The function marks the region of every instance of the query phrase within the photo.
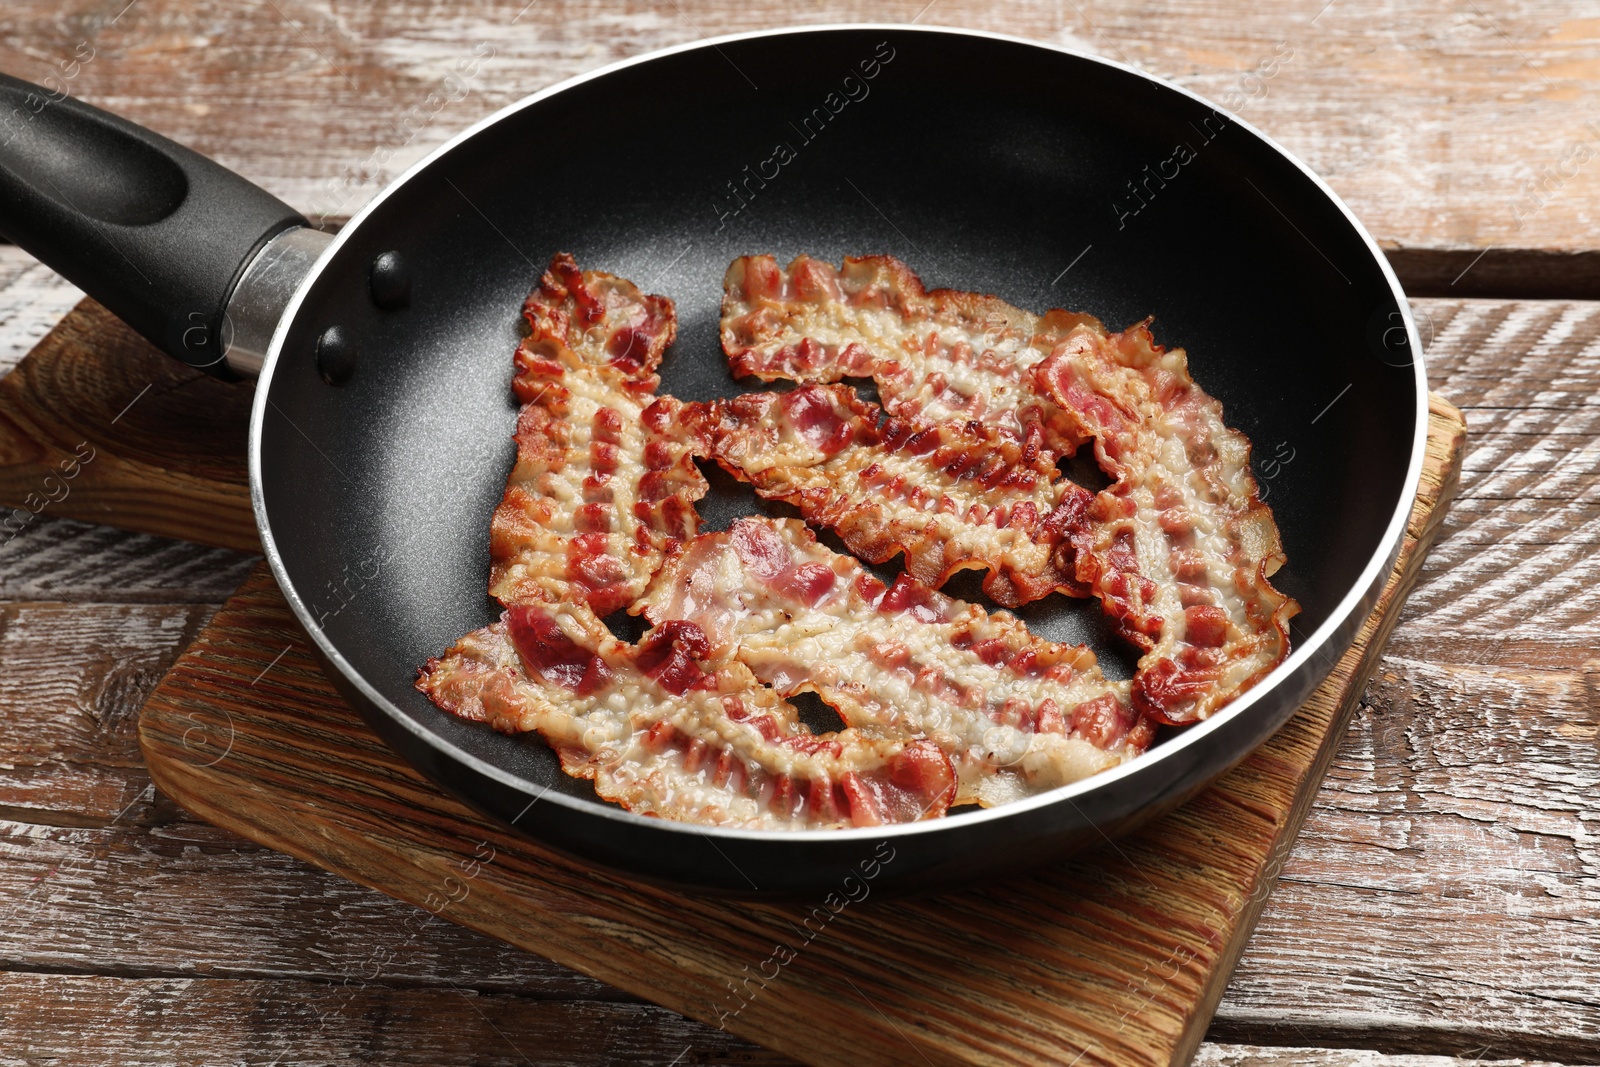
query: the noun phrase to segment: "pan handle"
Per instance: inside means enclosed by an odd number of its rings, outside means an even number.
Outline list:
[[[145,128],[61,94],[0,73],[0,233],[78,285],[163,350],[190,365],[226,379],[238,378],[224,359],[224,321],[228,300],[246,267],[275,234],[308,224],[294,209],[232,171]]]

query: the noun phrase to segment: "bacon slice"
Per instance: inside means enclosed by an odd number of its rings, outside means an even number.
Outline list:
[[[1149,746],[1155,726],[1128,704],[1128,683],[1105,680],[1088,648],[1065,646],[1036,637],[1010,614],[988,615],[982,608],[942,596],[904,575],[888,589],[853,558],[829,551],[797,520],[751,519],[676,546],[643,601],[644,615],[661,626],[674,619],[689,622],[708,638],[707,664],[742,663],[785,697],[811,690],[836,709],[849,726],[889,728],[929,738],[953,759],[961,783],[956,801],[996,804],[1066,784],[1131,759]]]
[[[593,779],[598,794],[633,811],[709,825],[792,830],[878,825],[941,816],[955,795],[955,775],[948,758],[931,742],[888,730],[850,729],[820,736],[809,733],[794,708],[737,662],[706,670],[698,660],[709,650],[706,638],[691,622],[673,621],[652,630],[636,647],[617,641],[587,611],[528,603],[508,609],[499,622],[469,634],[419,672],[417,687],[447,711],[509,733],[538,730],[556,751],[567,774]]]
[[[734,373],[817,383],[867,375],[876,381],[886,410],[921,427],[967,417],[1013,440],[1034,441],[1049,461],[1094,438],[1099,465],[1118,482],[1086,508],[1051,559],[1077,580],[1060,582],[1063,592],[1093,592],[1124,635],[1144,651],[1132,696],[1140,710],[1175,725],[1204,719],[1259,680],[1288,654],[1288,621],[1299,608],[1267,580],[1284,560],[1278,533],[1249,468],[1249,442],[1223,422],[1220,406],[1192,381],[1184,352],[1154,346],[1145,323],[1113,336],[1094,318],[1057,309],[1039,317],[983,295],[925,289],[913,273],[892,257],[847,258],[841,270],[802,255],[784,272],[770,256],[736,260],[725,277],[722,341]]]
[[[1249,463],[1250,441],[1224,423],[1221,405],[1193,383],[1183,349],[1164,349],[1154,343],[1145,322],[1114,335],[1084,326],[1032,370],[1037,384],[1095,440],[1096,458],[1115,484],[1095,497],[1086,524],[1071,535],[1077,550],[1077,577],[1091,587],[1123,634],[1144,651],[1133,685],[1134,705],[1165,722],[1180,724],[1204,719],[1259,680],[1289,653],[1288,622],[1300,607],[1267,581],[1286,559],[1270,509],[1260,501]]]
[[[992,296],[951,290],[927,290],[905,264],[891,256],[846,257],[841,269],[807,256],[796,257],[785,272],[770,255],[736,258],[725,274],[721,332],[723,346],[734,376],[830,383],[850,377],[875,379],[886,411],[919,425],[975,422],[1031,450],[1039,450],[1049,462],[1073,452],[1082,441],[1079,425],[1035,389],[1028,371],[1079,325],[1094,319],[1059,309],[1038,317]]]
[[[1092,496],[1063,477],[1037,447],[1028,446],[978,422],[921,425],[884,414],[845,385],[806,385],[785,394],[762,392],[697,406],[684,414],[710,442],[713,457],[730,473],[751,483],[759,495],[794,503],[808,522],[833,528],[855,556],[880,564],[903,551],[906,570],[921,583],[935,588],[961,568],[988,569],[983,591],[1002,605],[1017,607],[1058,589],[1077,595],[1088,595],[1077,581],[1069,533],[1082,522]]]
[[[515,435],[518,457],[491,525],[491,594],[506,605],[534,600],[552,603],[583,602],[601,616],[631,605],[643,591],[668,546],[695,533],[699,522],[693,504],[708,488],[693,461],[694,444],[677,433],[679,402],[669,397],[655,398],[657,364],[675,334],[675,313],[669,298],[643,295],[631,282],[602,272],[579,271],[570,255],[558,254],[523,308],[530,332],[516,350],[513,389],[523,404]]]

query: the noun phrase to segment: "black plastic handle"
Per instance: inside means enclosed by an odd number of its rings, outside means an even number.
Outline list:
[[[170,355],[224,378],[234,378],[223,363],[223,322],[226,303],[241,272],[265,241],[287,228],[308,223],[288,205],[230,170],[147,129],[79,101],[54,94],[21,80],[0,74],[0,233],[69,279]]]

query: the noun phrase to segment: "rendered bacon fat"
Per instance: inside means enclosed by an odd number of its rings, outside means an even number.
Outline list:
[[[657,398],[655,369],[675,333],[674,308],[668,298],[644,295],[629,281],[599,272],[579,271],[571,256],[558,253],[523,308],[530,332],[516,350],[513,389],[523,405],[516,431],[517,459],[491,526],[491,594],[506,604],[531,600],[586,603],[600,616],[631,605],[644,589],[668,545],[694,534],[699,523],[693,504],[707,489],[693,462],[690,443],[674,432],[678,402],[670,397]]]
[[[420,672],[418,687],[447,711],[509,733],[537,730],[556,751],[567,774],[594,780],[597,793],[634,811],[707,825],[768,829],[826,829],[910,821],[942,815],[955,795],[955,775],[949,759],[930,741],[888,731],[844,730],[822,737],[805,730],[794,708],[735,661],[707,671],[699,661],[708,651],[707,639],[692,622],[674,621],[655,628],[636,646],[617,641],[586,612],[539,604],[510,607],[499,622],[470,634]]]
[[[1267,581],[1284,559],[1271,511],[1259,500],[1245,436],[1225,426],[1219,404],[1193,382],[1183,350],[1155,347],[1145,324],[1112,336],[1093,317],[1057,310],[1038,317],[985,295],[926,289],[904,265],[890,257],[847,258],[840,269],[802,255],[783,271],[770,256],[736,260],[725,277],[722,341],[734,373],[812,382],[866,375],[876,379],[885,409],[923,429],[966,417],[1001,435],[1036,445],[1049,462],[1093,438],[1100,467],[1117,482],[1081,511],[1051,557],[1057,569],[1072,571],[1056,588],[1098,596],[1121,632],[1145,652],[1134,680],[1133,699],[1140,710],[1175,725],[1205,719],[1261,678],[1288,654],[1288,621],[1299,608]]]
[[[810,523],[833,528],[855,556],[879,564],[904,551],[906,571],[928,587],[939,587],[953,572],[966,568],[988,569],[983,591],[1002,605],[1019,606],[1059,589],[1086,595],[1078,586],[1068,534],[1082,521],[1091,499],[1089,492],[1062,477],[1042,451],[977,421],[924,424],[884,414],[845,385],[806,385],[785,394],[761,392],[691,408],[684,413],[711,442],[712,454],[727,471],[751,483],[760,495],[794,503]]]
[[[1129,706],[1128,684],[1104,680],[1090,651],[1035,638],[1010,614],[987,615],[982,608],[935,593],[904,575],[888,589],[852,558],[831,552],[797,520],[739,519],[725,533],[705,534],[675,547],[644,600],[644,614],[653,621],[690,621],[709,640],[708,663],[741,663],[786,696],[810,690],[837,709],[849,726],[891,728],[930,738],[953,759],[961,784],[956,802],[1000,803],[1080,779],[1138,755],[1151,741],[1155,727]]]
[[[1135,705],[1169,723],[1184,723],[1206,718],[1271,670],[1288,654],[1288,621],[1300,608],[1267,580],[1285,560],[1271,510],[1259,500],[1245,436],[1224,424],[1221,405],[1192,382],[1183,350],[1155,346],[1145,323],[1113,335],[1085,324],[1033,370],[1037,383],[1094,438],[1097,460],[1116,483],[1093,499],[1085,525],[1073,533],[1079,578],[1094,591],[1123,634],[1144,651],[1132,688]]]

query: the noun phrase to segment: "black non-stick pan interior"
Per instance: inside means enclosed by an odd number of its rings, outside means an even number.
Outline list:
[[[310,290],[286,338],[264,410],[260,485],[274,541],[293,584],[344,659],[406,715],[467,751],[535,781],[592,797],[588,784],[566,779],[538,739],[510,739],[442,715],[410,687],[417,666],[499,612],[486,595],[488,522],[511,462],[515,409],[508,386],[521,302],[554,251],[572,251],[582,266],[618,273],[677,301],[680,334],[663,367],[663,389],[690,400],[734,393],[716,337],[722,275],[734,256],[896,254],[932,285],[986,291],[1038,312],[1058,305],[1089,312],[1118,328],[1153,315],[1156,339],[1188,350],[1194,375],[1249,437],[1290,559],[1275,581],[1304,606],[1294,631],[1302,639],[1324,621],[1372,558],[1403,491],[1418,401],[1399,308],[1370,248],[1316,183],[1250,132],[1179,93],[1108,65],[1002,40],[893,30],[837,30],[703,46],[614,71],[529,105],[461,143],[389,194],[351,233]],[[1045,635],[1094,644],[1113,674],[1127,674],[1131,654],[1100,626],[1097,603],[1053,598],[1024,612]],[[409,308],[381,311],[368,295],[369,264],[384,251],[399,250],[414,278]],[[320,379],[313,354],[318,333],[336,323],[357,340],[356,373],[340,387]],[[720,491],[702,509],[714,527],[757,507],[751,497]]]

